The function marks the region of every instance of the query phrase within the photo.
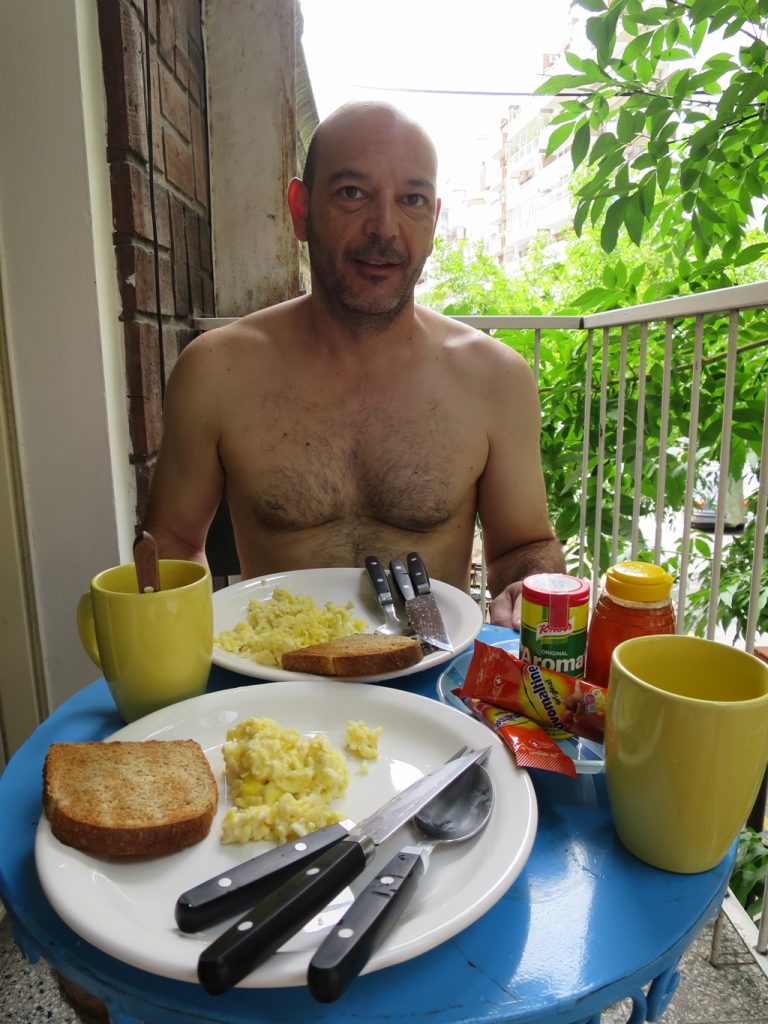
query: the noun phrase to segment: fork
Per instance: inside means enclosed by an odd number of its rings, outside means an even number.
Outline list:
[[[386,571],[377,556],[368,556],[365,560],[365,566],[375,591],[377,599],[388,620],[374,630],[374,634],[395,636],[400,635],[405,635],[405,631],[397,615],[393,597]]]

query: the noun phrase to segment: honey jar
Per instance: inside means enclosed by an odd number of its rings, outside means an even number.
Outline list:
[[[644,635],[676,633],[675,615],[670,596],[673,578],[660,567],[651,563],[635,561],[624,561],[613,566],[607,571],[604,588],[592,614],[587,635],[585,677],[589,682],[603,686],[608,686],[613,649],[625,640]]]

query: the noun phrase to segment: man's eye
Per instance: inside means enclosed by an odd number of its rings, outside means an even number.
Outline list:
[[[407,194],[404,199],[406,205],[413,207],[421,206],[426,204],[426,199],[424,195],[413,193],[415,194]]]
[[[348,185],[342,187],[339,191],[341,196],[346,199],[356,199],[361,198],[362,194],[361,190],[356,186],[352,185]]]

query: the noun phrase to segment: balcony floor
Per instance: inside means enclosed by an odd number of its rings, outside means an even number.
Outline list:
[[[681,982],[669,1007],[660,1020],[664,1024],[768,1024],[768,980],[731,924],[726,920],[718,967],[711,965],[708,960],[711,943],[712,927],[708,926],[685,955],[681,965]],[[11,1024],[78,1024],[82,1020],[61,996],[57,983],[49,967],[42,963],[32,966],[26,963],[14,943],[7,918],[0,921],[0,1022]],[[610,1008],[603,1015],[602,1024],[626,1024],[632,1007],[626,1001]]]

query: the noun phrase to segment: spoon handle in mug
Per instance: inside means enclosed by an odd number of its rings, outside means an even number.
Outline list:
[[[160,590],[158,553],[155,540],[149,532],[144,531],[136,537],[133,547],[133,552],[138,584],[139,593],[156,592]]]

